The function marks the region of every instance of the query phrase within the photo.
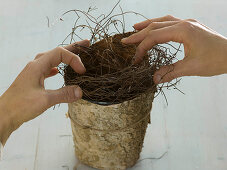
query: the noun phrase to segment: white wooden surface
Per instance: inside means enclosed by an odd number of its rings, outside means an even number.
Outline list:
[[[188,77],[183,79],[178,87],[187,94],[183,95],[176,91],[166,91],[169,103],[167,107],[163,96],[159,96],[155,99],[152,111],[152,122],[147,131],[143,150],[141,154],[141,160],[130,170],[227,170],[227,86],[227,75],[217,76],[218,77],[206,78]],[[86,10],[91,5],[98,7],[100,12],[108,12],[117,1],[97,0],[85,0],[81,1],[77,0],[41,0],[37,1],[33,0],[0,0],[0,93],[2,94],[30,59],[31,61],[38,52],[45,51],[58,45],[69,31],[72,25],[70,21],[70,17],[61,23],[57,23],[49,29],[47,25],[46,15],[50,18],[51,23],[61,14],[67,10],[74,8]],[[54,110],[52,108],[46,111],[46,113],[36,119],[26,123],[10,137],[4,149],[4,154],[3,161],[0,162],[0,170],[72,170],[77,163],[74,153],[71,131],[69,120],[64,116],[67,111],[67,105],[63,104]],[[227,0],[192,0],[188,1],[172,0],[142,0],[122,0],[121,6],[126,10],[133,10],[141,13],[148,17],[159,17],[167,14],[171,14],[181,18],[195,18],[226,36],[227,36],[227,14],[226,10]],[[63,80],[59,75],[48,80],[46,84],[48,88],[57,88],[61,87]],[[127,22],[128,30],[132,24],[140,19],[131,17]],[[78,170],[91,170],[91,168],[79,164]],[[161,159],[145,159],[148,158],[158,158],[164,154]]]

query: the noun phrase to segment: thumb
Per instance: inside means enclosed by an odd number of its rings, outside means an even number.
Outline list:
[[[47,90],[48,102],[50,106],[52,106],[56,104],[63,103],[70,103],[74,102],[82,97],[82,91],[80,87],[78,86],[68,86],[55,90]]]
[[[158,70],[154,73],[154,75],[153,80],[155,84],[161,84],[159,83],[169,82],[174,79],[179,77],[184,76],[186,68],[185,66],[185,62],[182,60],[180,61],[179,61],[173,64],[169,65],[163,66]]]

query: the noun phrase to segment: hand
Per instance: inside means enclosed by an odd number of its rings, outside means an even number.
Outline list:
[[[140,62],[145,54],[149,50],[155,45],[161,43],[165,43],[171,41],[183,43],[185,55],[184,59],[177,62],[172,65],[163,66],[155,72],[153,80],[156,84],[170,81],[176,78],[184,76],[212,76],[227,73],[227,39],[221,35],[204,25],[193,19],[182,20],[169,15],[167,16],[148,20],[135,24],[134,27],[138,32],[122,40],[123,43],[130,44],[135,43],[139,43],[139,46],[137,47],[135,63]]]
[[[81,89],[77,86],[69,86],[61,88],[57,90],[46,90],[44,86],[44,80],[49,77],[56,75],[58,71],[56,67],[62,62],[71,66],[76,72],[81,74],[86,71],[80,59],[76,54],[79,49],[72,44],[64,48],[58,47],[50,51],[38,54],[33,61],[29,62],[23,70],[9,88],[0,98],[0,140],[4,143],[12,132],[25,122],[30,120],[36,117],[42,113],[50,107],[59,103],[66,103],[73,102],[81,98],[82,94]],[[88,40],[83,41],[77,43],[84,46],[90,45]]]

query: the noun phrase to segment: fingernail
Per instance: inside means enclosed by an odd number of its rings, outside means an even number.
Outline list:
[[[80,57],[78,56],[81,66],[81,74],[85,73],[86,71],[86,69]],[[77,61],[76,60],[76,62],[77,62]]]
[[[138,56],[138,52],[137,49],[134,57],[134,64],[139,63],[140,59]]]
[[[136,56],[134,56],[131,61],[131,64],[135,64]]]
[[[75,96],[77,99],[80,99],[82,95],[82,92],[80,87],[76,87],[74,90]]]
[[[161,78],[162,80],[162,76],[158,74],[155,78],[155,83],[157,84],[162,83],[161,80],[162,82]]]
[[[127,38],[124,38],[120,41],[124,43],[127,41]]]

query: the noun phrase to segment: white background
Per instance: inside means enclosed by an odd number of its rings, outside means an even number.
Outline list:
[[[183,95],[175,90],[165,91],[170,105],[166,105],[164,97],[160,95],[155,100],[151,115],[152,122],[147,131],[143,150],[141,155],[141,159],[148,158],[157,158],[166,153],[161,159],[146,159],[137,163],[131,170],[227,170],[227,86],[227,76],[223,75],[209,78],[187,77],[183,79],[178,87],[187,95]],[[6,0],[0,0],[0,92],[1,94],[6,90],[28,61],[32,60],[36,54],[53,48],[57,46],[71,30],[73,17],[69,17],[63,22],[55,22],[56,19],[64,12],[70,9],[78,9],[87,10],[90,5],[100,8],[97,12],[102,13],[107,13],[117,1],[99,0]],[[38,118],[25,124],[11,135],[4,149],[4,154],[3,161],[0,162],[0,170],[72,170],[77,161],[74,155],[74,151],[69,120],[65,116],[67,109],[67,104],[63,104],[55,109],[51,108]],[[125,11],[132,10],[141,13],[150,18],[162,16],[170,14],[180,18],[194,18],[207,25],[227,37],[227,0],[192,0],[188,1],[178,0],[122,0],[121,5]],[[62,77],[59,75],[46,81],[47,88],[60,88],[63,83]],[[131,16],[127,22],[127,29],[131,31],[131,27],[135,22],[143,20],[139,17]],[[79,164],[78,170],[90,170],[91,168]],[[50,23],[56,23],[48,28],[46,16],[50,17]]]

